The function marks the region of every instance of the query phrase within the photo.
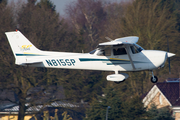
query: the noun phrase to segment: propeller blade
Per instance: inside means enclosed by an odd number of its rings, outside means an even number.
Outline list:
[[[168,60],[169,68],[169,74],[171,74],[171,70],[170,63],[170,58],[168,56]]]
[[[168,57],[169,70],[169,74],[171,74],[170,59],[171,55],[173,56],[175,56],[171,54],[173,53],[169,53],[169,44],[168,37],[166,35],[167,39],[167,45]]]
[[[106,40],[113,41],[111,38],[107,37],[104,38],[108,39]]]

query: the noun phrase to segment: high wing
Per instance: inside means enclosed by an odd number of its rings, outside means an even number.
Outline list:
[[[108,42],[100,43],[99,46],[113,45],[126,44],[134,44],[138,42],[139,37],[134,36],[130,36],[128,37],[118,38],[112,41]]]
[[[136,69],[131,56],[129,50],[127,46],[132,44],[136,44],[138,41],[139,37],[134,36],[130,36],[128,37],[118,38],[112,41],[108,42],[100,43],[98,47],[104,46],[115,45],[124,45],[124,46],[126,50],[130,61],[133,68],[133,70],[137,70]]]

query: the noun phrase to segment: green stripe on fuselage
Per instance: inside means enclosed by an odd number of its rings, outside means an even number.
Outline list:
[[[80,58],[78,59],[82,62],[87,61],[111,61],[108,59],[98,59],[86,58]]]
[[[101,59],[93,58],[95,59],[91,58],[79,58],[80,61],[83,62],[97,61],[102,61],[102,62],[107,64],[108,65],[121,64],[130,64],[130,61],[128,60],[123,60],[109,59]]]
[[[89,61],[122,61],[129,62],[129,60],[122,60],[108,59],[101,59],[93,58],[95,59],[91,58],[80,58],[78,59],[82,62]]]
[[[95,59],[91,58],[79,58],[80,61],[83,62],[97,61],[102,61],[102,62],[107,64],[108,65],[112,65],[125,64],[131,64],[129,60],[124,60],[126,59],[122,60],[124,59],[101,59],[93,58]],[[136,61],[132,61],[135,63],[145,63],[147,62]]]
[[[33,54],[16,54],[16,56],[43,56],[45,55]]]

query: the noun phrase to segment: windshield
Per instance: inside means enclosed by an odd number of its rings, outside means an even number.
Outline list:
[[[134,44],[139,51],[145,50],[142,48],[142,47],[136,44]]]
[[[145,49],[142,48],[142,47],[136,44],[133,44],[133,46],[130,46],[132,53],[135,54],[140,52]]]
[[[93,50],[90,52],[89,53],[89,54],[93,54],[97,51],[95,50],[97,49]]]

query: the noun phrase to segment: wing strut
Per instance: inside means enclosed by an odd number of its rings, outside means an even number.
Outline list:
[[[135,69],[136,71],[136,69],[132,60],[131,56],[130,55],[129,48],[127,46],[129,45],[124,44],[126,45],[124,45],[129,58],[132,66],[134,71]]]

